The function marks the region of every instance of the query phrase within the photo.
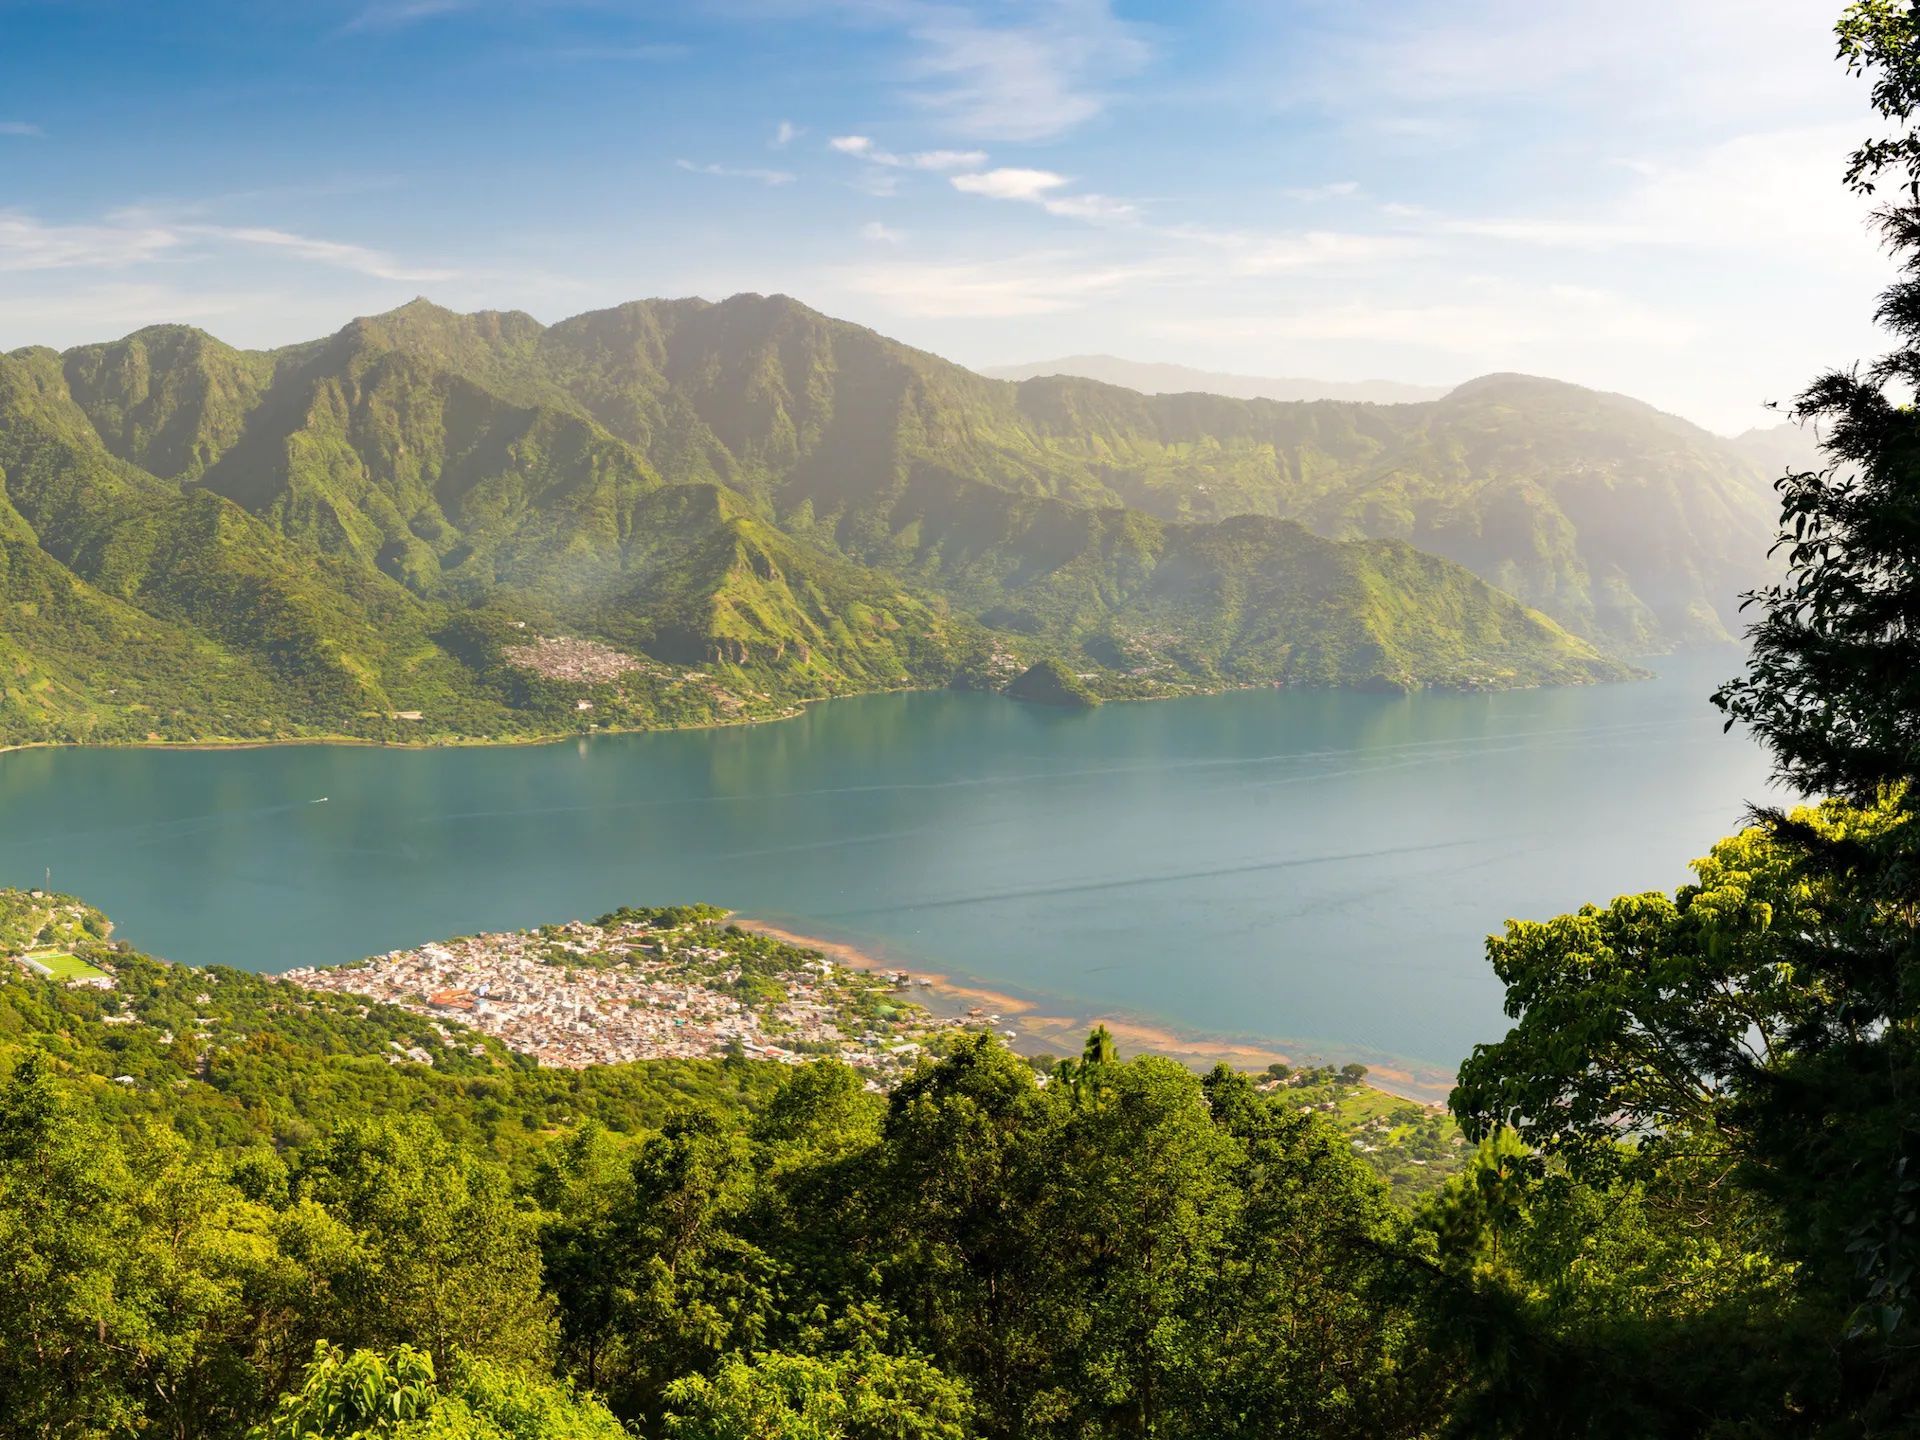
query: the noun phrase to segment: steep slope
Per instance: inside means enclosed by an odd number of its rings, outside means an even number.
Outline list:
[[[780,711],[746,676],[732,686],[662,666],[627,665],[577,685],[501,661],[503,651],[533,634],[582,628],[625,635],[693,664],[723,654],[737,670],[784,670],[784,695],[814,695],[947,678],[957,662],[946,637],[957,628],[897,591],[828,561],[789,560],[777,575],[746,564],[687,564],[687,554],[733,533],[713,487],[651,488],[647,549],[599,584],[576,583],[533,596],[487,580],[486,611],[411,591],[349,545],[321,544],[370,521],[338,491],[306,509],[348,522],[320,533],[280,523],[296,512],[277,503],[309,480],[300,475],[257,515],[208,487],[170,485],[107,454],[64,389],[59,364],[47,351],[0,358],[0,603],[6,606],[0,630],[0,735],[4,740],[244,737],[308,733],[420,738],[443,734],[513,734],[608,724],[684,723]],[[650,586],[642,611],[621,605],[621,594]],[[518,540],[539,552],[537,525]]]
[[[1393,542],[1331,542],[1292,522],[1245,515],[1206,525],[1172,525],[1138,511],[1017,498],[927,467],[918,471],[892,516],[899,527],[883,557],[888,565],[941,590],[1003,632],[1041,637],[1062,651],[1134,677],[1165,682],[1335,684],[1401,689],[1433,684],[1475,688],[1616,679],[1626,672],[1545,618],[1450,563]]]
[[[1520,376],[1485,377],[1427,404],[1284,403],[1198,394],[1148,396],[1074,377],[1000,384],[779,296],[639,302],[545,326],[521,314],[456,315],[420,301],[252,366],[280,372],[247,435],[205,479],[293,535],[367,556],[420,592],[474,594],[559,556],[567,573],[590,573],[620,549],[639,495],[656,483],[717,483],[742,493],[790,536],[864,562],[899,529],[891,514],[922,464],[1016,495],[1140,508],[1166,519],[1203,522],[1243,513],[1295,519],[1332,538],[1396,538],[1456,560],[1582,635],[1625,653],[1727,636],[1740,592],[1763,578],[1773,515],[1762,474],[1740,447],[1628,399]],[[175,384],[187,400],[240,385]],[[232,431],[228,420],[195,419],[195,433]],[[544,538],[523,533],[534,515],[549,526]]]
[[[1207,519],[1236,512],[1295,518],[1330,536],[1399,539],[1454,560],[1581,634],[1627,654],[1726,637],[1735,620],[1738,593],[1763,579],[1773,520],[1751,463],[1719,438],[1633,401],[1529,376],[1489,376],[1460,387],[1438,403],[1398,407],[1240,402],[1205,396],[1144,397],[1074,381],[1034,381],[1020,387],[1023,407],[1052,449],[1096,466],[1122,501],[1172,518]]]
[[[271,355],[240,352],[184,327],[157,327],[108,345],[0,356],[0,533],[11,546],[6,594],[21,620],[5,629],[6,734],[272,735],[492,735],[752,717],[813,697],[911,684],[1000,684],[1049,654],[1091,671],[1102,694],[1138,694],[1234,683],[1470,685],[1588,681],[1627,673],[1539,616],[1442,561],[1331,541],[1269,518],[1184,526],[1121,505],[1151,464],[1191,465],[1162,422],[1211,425],[1222,400],[1186,396],[1165,416],[1137,414],[1145,397],[1075,381],[1069,391],[1001,385],[779,297],[628,305],[547,328],[520,314],[455,315],[420,301]],[[143,651],[156,656],[148,692],[122,683]]]
[[[69,675],[76,699],[129,701],[157,689],[179,702],[157,707],[153,729],[166,735],[279,733],[295,716],[312,729],[350,728],[362,717],[379,717],[460,680],[457,663],[438,654],[428,635],[440,617],[401,587],[379,576],[303,551],[239,507],[207,491],[182,491],[106,454],[63,393],[60,371],[46,351],[0,358],[0,517],[10,517],[17,584],[63,602],[69,624],[30,635],[25,611],[7,628],[11,642],[39,658],[50,676]]]
[[[1020,495],[1141,508],[1168,519],[1205,521],[1245,513],[1297,519],[1331,538],[1397,538],[1454,559],[1584,635],[1626,652],[1727,637],[1741,592],[1763,577],[1773,514],[1753,461],[1729,442],[1626,398],[1521,376],[1484,377],[1428,404],[1283,403],[1197,394],[1147,396],[1071,377],[1000,386],[856,326],[833,321],[783,297],[738,296],[724,303],[648,302],[578,317],[551,328],[525,363],[526,382],[561,386],[613,431],[645,450],[664,479],[715,478],[761,498],[790,532],[858,556],[891,527],[886,517],[919,462]]]

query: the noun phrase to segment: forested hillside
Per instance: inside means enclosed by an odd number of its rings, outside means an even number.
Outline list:
[[[1819,1173],[1775,1169],[1793,1125],[1752,1108],[1796,1072],[1789,1037],[1820,1004],[1817,987],[1777,977],[1782,947],[1850,925],[1845,882],[1809,881],[1794,843],[1757,829],[1715,848],[1692,885],[1541,923],[1515,922],[1489,945],[1517,1026],[1465,1066],[1453,1108],[1480,1147],[1441,1184],[1391,1191],[1319,1098],[1341,1085],[1276,1090],[1268,1078],[1117,1055],[1103,1029],[1070,1061],[1036,1063],[1011,1055],[992,1034],[952,1032],[887,1092],[836,1059],[789,1066],[737,1057],[546,1069],[445,1016],[260,976],[155,962],[110,939],[105,917],[66,897],[0,892],[0,953],[35,956],[0,965],[0,1435],[241,1437],[708,1435],[712,1440],[1156,1436],[1900,1435],[1913,1377],[1853,1307],[1874,1272],[1856,1268],[1850,1236],[1881,1201],[1874,1169],[1834,1165],[1892,1112],[1827,1102]],[[1900,812],[1831,806],[1795,821],[1824,836],[1880,841],[1899,833]],[[1775,1057],[1722,1092],[1742,1053]]]
[[[918,556],[953,543],[917,497],[930,478],[950,505],[972,517],[1006,507],[1001,493],[1143,509],[1164,519],[1208,521],[1243,513],[1298,519],[1323,536],[1398,539],[1455,560],[1587,637],[1629,652],[1728,636],[1739,593],[1763,577],[1771,508],[1761,468],[1735,445],[1635,401],[1523,376],[1487,376],[1431,403],[1383,406],[1331,401],[1286,403],[1195,394],[1147,396],[1071,376],[999,384],[781,297],[737,296],[727,302],[644,302],[580,316],[544,330],[525,316],[457,317],[421,303],[367,323],[388,342],[530,399],[570,397],[674,481],[711,478],[764,499],[782,527],[858,558],[888,564],[907,546]]]
[[[7,546],[4,738],[491,737],[758,717],[821,695],[948,683],[1000,686],[1040,658],[1058,658],[1102,695],[1162,694],[1248,683],[1483,687],[1614,679],[1628,672],[1503,592],[1400,542],[1432,537],[1316,515],[1272,467],[1271,419],[1238,407],[1196,453],[1177,414],[1132,415],[1145,398],[1076,381],[1081,391],[993,382],[781,298],[643,303],[544,327],[520,314],[455,315],[420,302],[277,353],[240,352],[185,327],[156,327],[111,344],[0,356],[0,542]],[[1241,501],[1210,502],[1226,454],[1250,478]],[[596,658],[577,665],[526,664],[526,654],[576,641]]]

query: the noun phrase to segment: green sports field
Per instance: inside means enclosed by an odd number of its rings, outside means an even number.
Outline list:
[[[105,978],[104,972],[71,954],[58,952],[35,954],[27,957],[30,963],[44,968],[51,977],[63,981],[81,979]]]

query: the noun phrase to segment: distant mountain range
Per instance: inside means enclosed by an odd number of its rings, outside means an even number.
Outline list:
[[[1737,590],[1761,576],[1771,524],[1761,472],[1739,448],[1635,402],[1523,376],[1485,376],[1436,401],[1397,406],[1147,395],[1079,378],[997,382],[777,296],[640,302],[545,326],[520,313],[455,314],[421,301],[277,352],[242,352],[188,327],[159,326],[108,344],[0,356],[0,740],[246,737],[314,733],[419,739],[754,718],[811,697],[920,684],[1003,685],[1038,661],[1057,657],[1099,697],[1239,684],[1496,686],[1589,681],[1627,675],[1616,655],[1727,635]]]
[[[1771,490],[1771,482],[1789,471],[1798,472],[1818,469],[1829,463],[1824,454],[1820,437],[1815,426],[1788,421],[1774,426],[1752,428],[1733,438],[1732,445],[1753,463]]]
[[[1338,400],[1378,404],[1415,403],[1443,398],[1448,387],[1416,385],[1384,380],[1340,382],[1303,378],[1262,377],[1210,371],[1176,364],[1134,361],[1105,354],[1084,354],[1025,364],[988,367],[978,372],[989,377],[1016,382],[1030,379],[1067,376],[1092,379],[1149,394],[1207,393],[1231,398],[1288,401]]]

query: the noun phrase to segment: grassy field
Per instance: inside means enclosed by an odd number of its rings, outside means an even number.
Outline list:
[[[105,972],[69,953],[54,952],[37,954],[26,957],[30,964],[43,968],[52,978],[62,981],[85,979],[105,978]]]

